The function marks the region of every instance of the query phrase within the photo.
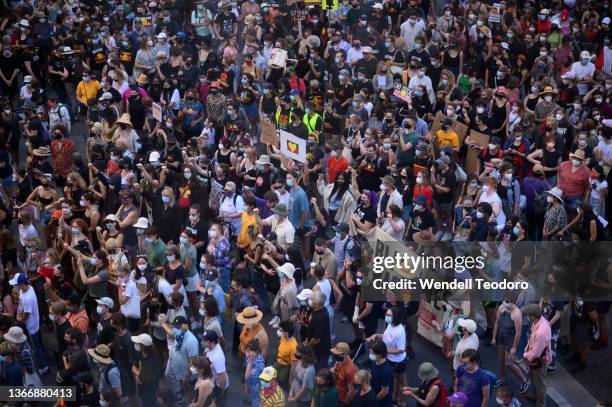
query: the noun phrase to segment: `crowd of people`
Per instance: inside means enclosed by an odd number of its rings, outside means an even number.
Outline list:
[[[612,33],[607,1],[506,1],[348,0],[295,2],[154,0],[130,2],[79,0],[0,0],[0,283],[0,386],[39,386],[43,383],[76,387],[78,406],[226,406],[229,385],[244,387],[244,402],[254,407],[293,406],[520,406],[520,398],[546,404],[546,374],[553,374],[562,355],[567,355],[567,365],[576,375],[585,369],[589,353],[608,347],[610,301],[593,301],[574,294],[565,296],[554,268],[544,274],[545,289],[513,291],[481,303],[486,318],[480,320],[460,302],[446,297],[444,318],[437,323],[445,364],[410,364],[418,350],[412,347],[424,299],[370,301],[360,293],[369,270],[363,265],[364,235],[381,230],[394,241],[411,245],[454,240],[478,242],[488,261],[471,275],[528,281],[537,271],[535,255],[509,259],[508,242],[601,242],[609,239],[612,210],[607,194],[612,172]],[[305,158],[290,156],[261,131],[272,126],[306,142]],[[612,268],[605,250],[589,277],[593,286],[612,291]],[[479,345],[496,347],[499,365],[480,367]],[[342,325],[353,331],[353,342],[336,340]],[[241,370],[228,375],[228,360],[237,360]],[[442,380],[441,371],[451,371],[452,382]]]

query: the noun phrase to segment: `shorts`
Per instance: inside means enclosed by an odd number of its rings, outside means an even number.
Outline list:
[[[393,376],[398,376],[406,372],[407,364],[407,360],[405,357],[404,360],[400,362],[398,362],[388,361],[392,369],[392,372]]]
[[[198,274],[196,274],[192,277],[187,277],[185,278],[187,283],[185,285],[185,290],[188,292],[196,292],[197,290],[197,282],[199,278]]]

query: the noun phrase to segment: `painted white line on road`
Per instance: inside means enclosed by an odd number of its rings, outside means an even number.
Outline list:
[[[547,393],[556,404],[560,407],[585,406],[596,406],[597,401],[563,366],[558,364],[555,372],[546,376],[547,384]]]

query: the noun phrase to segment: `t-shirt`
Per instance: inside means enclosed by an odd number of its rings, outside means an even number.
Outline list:
[[[459,366],[456,371],[456,375],[458,382],[458,386],[456,390],[463,392],[468,396],[468,402],[464,404],[464,407],[480,407],[482,402],[482,392],[483,388],[490,385],[489,377],[480,368],[472,373],[468,372],[463,366]]]
[[[19,300],[18,313],[28,313],[28,317],[26,320],[26,327],[28,331],[29,335],[35,335],[39,330],[39,312],[37,300],[33,287],[28,285],[28,289],[24,292],[20,292],[19,296]]]
[[[229,382],[226,370],[225,357],[223,351],[218,344],[211,350],[209,349],[206,351],[206,355],[210,362],[215,383],[218,387],[219,383],[219,378],[222,374],[225,378],[225,389],[229,388]]]
[[[405,350],[406,346],[406,335],[405,330],[402,324],[395,326],[388,324],[383,334],[383,342],[387,345],[387,349],[394,348],[400,350]],[[402,362],[406,357],[405,351],[399,354],[388,354],[386,359],[392,362]]]
[[[167,270],[166,280],[172,285],[173,285],[177,282],[175,281],[179,279],[183,280],[184,278],[185,273],[184,269],[182,265],[180,265],[175,269],[170,268],[168,265]]]
[[[409,132],[405,131],[402,135],[405,144],[410,144],[414,147],[408,150],[403,150],[399,143],[396,151],[397,161],[400,166],[411,166],[414,161],[414,156],[415,147],[418,142],[418,136],[415,131]]]
[[[314,352],[317,359],[320,360],[327,357],[331,344],[329,316],[327,309],[324,307],[319,310],[311,313],[308,326],[307,339],[315,338],[320,340],[318,344],[314,346]]]
[[[293,337],[287,339],[283,336],[280,340],[279,347],[278,345],[277,361],[280,365],[289,366],[293,362],[297,360],[295,354],[297,346],[297,340]]]
[[[237,22],[236,17],[232,12],[227,15],[223,14],[225,13],[221,13],[215,17],[214,22],[219,25],[219,33],[224,37],[234,33],[234,25]]]
[[[376,211],[375,207],[371,205],[367,207],[365,207],[361,204],[359,204],[356,209],[355,212],[359,217],[361,222],[365,222],[367,221],[373,223],[371,224],[375,224],[377,218]]]
[[[346,358],[344,362],[338,362],[335,364],[336,380],[336,386],[339,400],[345,402],[348,395],[348,385],[353,382],[354,377],[356,372],[357,372],[357,368],[354,364],[350,359]]]
[[[311,400],[313,396],[314,392],[316,374],[315,369],[313,365],[307,367],[303,367],[301,362],[298,362],[295,367],[295,371],[294,378],[291,388],[290,393],[293,396],[297,394],[303,389],[308,389],[297,401],[306,402]]]
[[[386,361],[379,365],[372,363],[371,368],[371,387],[375,394],[379,393],[382,387],[388,387],[388,392],[386,397],[378,401],[377,407],[389,407],[392,405],[393,383],[393,375],[391,365]]]
[[[140,293],[138,289],[134,280],[130,280],[124,287],[123,295],[128,297],[128,301],[121,305],[120,310],[126,317],[131,318],[140,318],[141,314],[140,301]]]
[[[454,194],[454,190],[456,186],[456,180],[455,173],[452,169],[448,169],[446,172],[436,171],[436,183],[440,186],[445,187],[451,189],[447,192],[440,192],[434,188],[434,192],[433,196],[435,201],[442,203],[448,203],[452,202]]]
[[[185,277],[194,277],[197,273],[196,267],[197,261],[197,252],[195,246],[191,244],[185,245],[181,244],[180,251],[181,263],[185,264],[186,260],[192,259],[191,268],[185,271]]]
[[[453,149],[459,148],[459,138],[456,132],[452,130],[446,132],[442,130],[438,130],[436,133],[436,144],[439,149],[449,144]]]

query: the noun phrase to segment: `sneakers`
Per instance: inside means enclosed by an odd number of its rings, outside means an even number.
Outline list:
[[[341,319],[341,322],[344,323],[348,323],[349,321],[347,317],[345,316],[344,315]]]
[[[529,388],[530,384],[530,380],[527,380],[520,386],[519,393],[522,394],[526,393]]]
[[[271,326],[278,325],[280,322],[280,318],[277,316],[273,316],[275,317],[271,319],[268,324]]]

